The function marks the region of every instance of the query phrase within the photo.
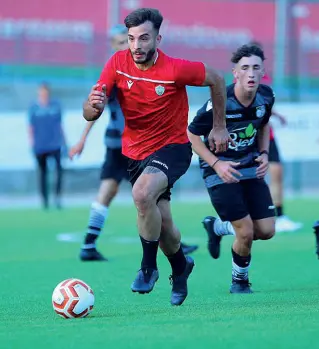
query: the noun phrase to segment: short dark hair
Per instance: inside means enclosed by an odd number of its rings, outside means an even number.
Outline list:
[[[247,44],[238,48],[233,54],[231,60],[231,62],[236,64],[237,63],[244,57],[256,56],[260,57],[263,62],[265,59],[264,53],[262,48],[258,45],[254,44]]]
[[[159,10],[151,8],[141,8],[132,12],[126,17],[124,21],[125,25],[128,29],[134,27],[136,27],[148,21],[152,22],[154,29],[158,32],[161,26],[163,19],[163,17],[159,11]]]
[[[263,47],[262,43],[256,40],[252,40],[252,42],[251,40],[249,44],[250,46],[253,45],[260,47],[262,50],[263,48]]]

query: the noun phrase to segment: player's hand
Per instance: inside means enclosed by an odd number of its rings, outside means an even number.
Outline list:
[[[216,171],[217,175],[222,179],[224,183],[238,183],[239,181],[238,177],[241,177],[242,175],[239,171],[234,168],[240,164],[239,162],[228,161],[224,161],[220,160],[215,163],[212,168]]]
[[[81,154],[83,151],[85,143],[83,142],[79,142],[79,143],[70,148],[69,152],[68,156],[69,155],[70,160],[73,160],[74,156],[78,155],[82,155]]]
[[[264,178],[267,172],[269,166],[268,155],[266,154],[261,154],[254,160],[259,163],[259,165],[256,170],[257,179],[258,178]]]
[[[88,103],[94,108],[100,111],[102,110],[103,111],[108,99],[106,95],[106,85],[102,85],[102,87],[101,88],[99,84],[97,84],[93,86],[90,92],[88,99]]]
[[[226,127],[214,127],[211,131],[208,137],[209,147],[210,145],[210,150],[215,152],[216,153],[220,153],[225,152],[227,151],[229,142],[233,144],[235,146],[234,142],[230,136]]]

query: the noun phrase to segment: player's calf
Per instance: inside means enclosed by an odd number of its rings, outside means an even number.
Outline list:
[[[254,237],[253,224],[249,216],[248,216],[240,220],[232,222],[233,225],[236,231],[236,237],[233,245],[232,252],[232,284],[230,289],[230,293],[252,293],[250,286],[248,273],[250,266],[251,257],[251,253],[250,253],[253,240]]]
[[[314,232],[316,239],[316,253],[319,260],[319,220],[315,222],[313,226]]]

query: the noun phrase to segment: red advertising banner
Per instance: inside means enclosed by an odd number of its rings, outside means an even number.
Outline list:
[[[139,7],[156,7],[163,13],[164,20],[161,32],[163,37],[161,48],[170,55],[187,59],[204,61],[223,71],[229,71],[231,54],[237,47],[252,40],[256,40],[264,45],[267,71],[271,73],[274,53],[276,8],[275,1],[189,0],[160,1],[156,0],[95,0],[91,2],[75,0],[28,0],[22,7],[21,0],[10,0],[1,2],[0,13],[0,62],[5,64],[60,65],[80,66],[103,65],[108,55],[106,33],[109,26],[109,20],[122,22],[128,13]],[[292,32],[288,32],[286,43],[291,49],[291,42],[295,40],[298,57],[298,73],[305,75],[319,76],[319,60],[319,4],[301,2],[289,7],[292,17]],[[287,61],[286,71],[291,73],[290,65],[294,71],[296,66]],[[287,50],[287,59],[296,54]]]
[[[319,67],[318,63],[319,57],[319,3],[305,4],[304,2],[300,2],[292,8],[292,17],[294,17],[296,34],[298,39],[299,59],[299,72],[302,74],[309,74],[319,76]]]
[[[227,70],[231,68],[230,61],[231,53],[239,46],[252,40],[256,40],[264,44],[269,66],[272,59],[272,47],[274,39],[275,17],[275,5],[271,2],[249,1],[250,2],[216,1],[199,0],[193,1],[178,0],[170,1],[146,0],[121,0],[120,17],[122,21],[130,11],[140,7],[151,7],[159,9],[163,15],[164,19],[161,31],[163,38],[161,45],[165,52],[173,56],[194,60],[200,60],[213,65],[220,69]]]
[[[90,62],[90,53],[93,58],[97,55],[95,41],[105,36],[107,27],[108,5],[108,0],[97,0],[93,2],[73,0],[29,0],[22,4],[21,0],[9,0],[1,3],[0,12],[0,61],[7,63],[21,63],[46,64],[50,63],[79,64]],[[105,49],[102,38],[100,46]],[[102,59],[106,59],[104,53]]]

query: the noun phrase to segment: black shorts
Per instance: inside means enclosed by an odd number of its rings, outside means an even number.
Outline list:
[[[244,218],[249,214],[253,221],[275,216],[275,210],[268,186],[264,180],[265,179],[246,179],[248,180],[243,180],[238,183],[222,184],[216,186],[208,189],[212,204],[220,217],[223,221],[235,221]]]
[[[105,160],[102,166],[100,178],[102,180],[110,179],[114,179],[116,182],[120,183],[123,179],[128,180],[128,160],[122,153],[121,148],[106,148]]]
[[[280,163],[281,162],[279,153],[277,145],[275,139],[271,139],[269,145],[269,155],[268,159],[270,163],[271,162]]]
[[[162,171],[168,177],[168,186],[166,191],[160,196],[158,200],[163,199],[170,201],[171,192],[170,190],[174,184],[188,169],[190,165],[192,156],[192,149],[190,143],[183,144],[170,144],[161,148],[143,160],[128,159],[129,179],[132,185],[132,187],[138,178],[147,166],[155,167]]]

